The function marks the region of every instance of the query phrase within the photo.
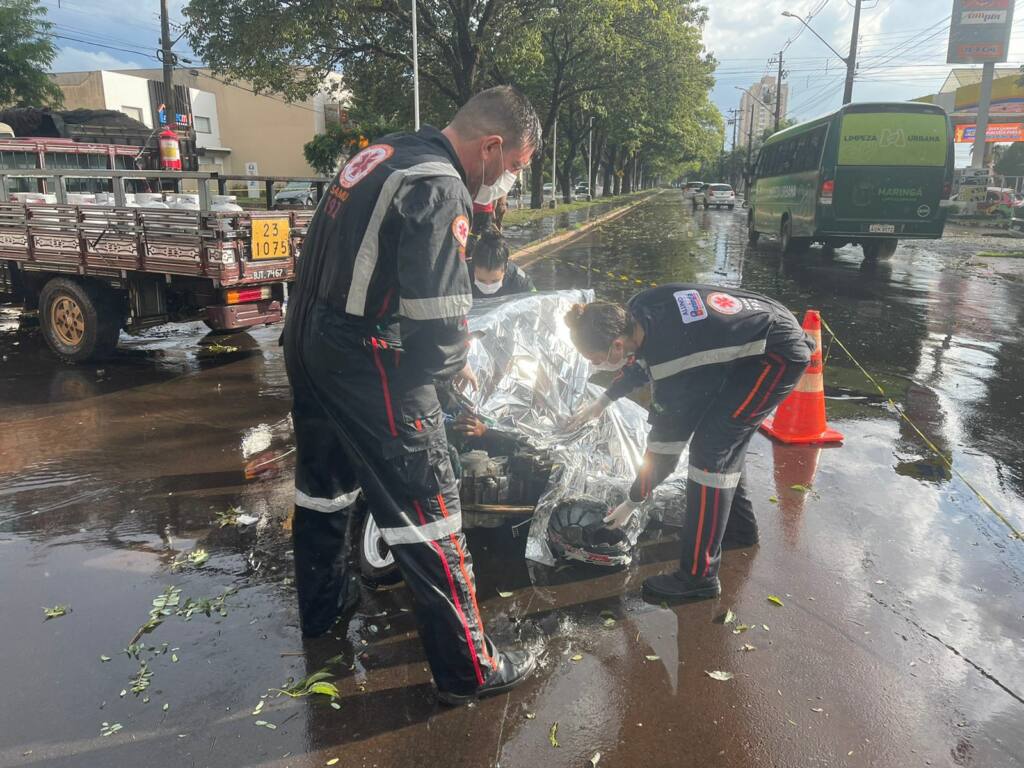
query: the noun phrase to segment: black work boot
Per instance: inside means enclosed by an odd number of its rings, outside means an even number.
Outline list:
[[[501,651],[498,655],[498,668],[490,672],[483,686],[470,693],[462,694],[438,690],[437,697],[440,702],[449,706],[456,706],[509,691],[527,678],[536,666],[536,655],[529,651]]]
[[[674,603],[707,599],[719,596],[721,592],[721,585],[717,576],[701,577],[696,577],[678,572],[654,576],[647,579],[643,582],[643,596],[646,601],[658,604],[663,603]]]

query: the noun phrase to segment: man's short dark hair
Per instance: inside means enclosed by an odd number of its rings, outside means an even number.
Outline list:
[[[541,148],[541,128],[539,118],[526,96],[513,86],[504,85],[487,89],[473,96],[456,114],[451,123],[452,127],[464,138],[469,139],[487,135],[501,135],[507,147],[533,147],[535,151]]]

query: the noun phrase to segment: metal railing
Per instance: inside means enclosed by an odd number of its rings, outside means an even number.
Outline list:
[[[125,180],[159,180],[161,188],[166,180],[172,182],[174,192],[180,192],[181,181],[195,181],[198,189],[200,210],[210,210],[210,182],[217,183],[217,194],[225,195],[228,182],[263,183],[266,194],[267,207],[269,211],[274,203],[274,184],[298,182],[311,184],[316,190],[318,202],[322,197],[324,188],[331,180],[321,177],[223,175],[218,173],[169,171],[128,170],[45,169],[6,170],[0,169],[0,202],[9,202],[8,180],[26,178],[46,181],[50,183],[58,204],[67,204],[67,179],[99,179],[111,181],[116,206],[126,206]]]

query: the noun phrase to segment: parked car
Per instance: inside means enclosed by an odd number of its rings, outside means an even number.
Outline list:
[[[683,188],[684,193],[684,197],[692,197],[702,190],[705,186],[704,182],[698,181],[690,181],[692,182],[687,182]]]
[[[701,205],[706,209],[713,207],[719,208],[726,206],[731,210],[735,208],[736,200],[735,192],[729,184],[714,183],[704,186],[701,190],[697,192],[693,198],[693,207],[695,210]]]
[[[316,191],[312,184],[303,182],[294,182],[288,184],[274,195],[274,207],[279,209],[297,207],[315,207],[317,203]]]
[[[580,182],[576,184],[574,191],[575,195],[579,198],[585,198],[589,197],[590,193],[589,187],[586,182]]]

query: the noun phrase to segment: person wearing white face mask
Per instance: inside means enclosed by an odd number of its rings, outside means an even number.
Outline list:
[[[565,318],[575,347],[599,370],[623,369],[604,394],[575,417],[572,426],[578,427],[601,414],[611,402],[651,382],[650,431],[644,458],[627,500],[609,512],[604,522],[610,529],[623,526],[660,483],[673,473],[685,447],[690,444],[685,513],[679,570],[645,579],[644,598],[656,603],[713,598],[722,592],[718,577],[722,546],[752,546],[758,542],[757,524],[742,475],[749,442],[763,420],[798,385],[815,346],[790,311],[773,299],[743,290],[706,285],[668,284],[637,293],[626,306],[603,302],[574,306]]]
[[[478,234],[472,233],[468,250],[473,278],[473,286],[472,290],[474,299],[499,297],[536,291],[533,281],[519,266],[509,260],[509,246],[497,228],[492,225]]]
[[[435,381],[473,380],[467,361],[468,340],[467,314],[472,304],[472,283],[465,263],[473,197],[490,200],[540,147],[541,125],[526,96],[504,85],[474,95],[443,130],[424,125],[418,132],[385,135],[350,158],[329,186],[308,228],[284,332],[285,363],[293,394],[292,418],[296,440],[295,514],[292,527],[300,627],[305,637],[321,636],[352,615],[360,598],[359,585],[342,554],[362,499],[397,562],[412,597],[414,615],[440,701],[451,706],[507,691],[529,676],[537,660],[529,650],[498,649],[485,631],[478,603],[471,559],[462,530],[459,490],[453,473]]]

